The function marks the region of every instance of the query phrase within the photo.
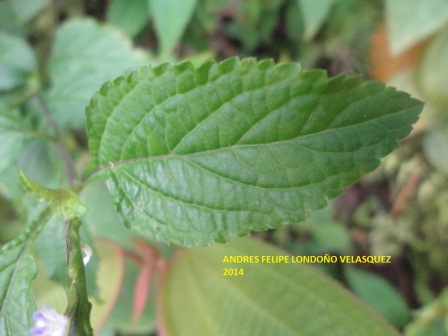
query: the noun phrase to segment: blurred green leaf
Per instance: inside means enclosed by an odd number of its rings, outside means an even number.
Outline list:
[[[84,109],[93,93],[97,90],[104,81],[111,79],[145,63],[144,55],[133,50],[129,41],[117,30],[107,25],[100,25],[92,20],[80,19],[74,19],[65,23],[59,27],[47,69],[51,80],[51,86],[47,93],[47,99],[49,107],[53,116],[58,123],[65,126],[83,127],[85,122],[84,115]]]
[[[6,197],[12,198],[22,192],[21,191],[19,186],[17,173],[19,168],[17,162],[21,150],[25,142],[31,140],[35,135],[29,121],[21,116],[18,110],[12,110],[0,103],[0,158],[0,190]]]
[[[178,43],[184,32],[186,27],[190,20],[196,6],[197,0],[166,0],[162,1],[156,0],[148,0],[151,15],[153,19],[159,43],[159,54],[162,59],[169,57],[177,43]]]
[[[0,29],[4,30],[11,33],[17,33],[22,34],[25,30],[25,24],[29,21],[48,5],[48,0],[2,0],[0,3]]]
[[[399,54],[424,38],[435,32],[448,22],[448,2],[445,0],[386,0],[386,21],[388,32],[390,48],[393,54]]]
[[[18,155],[17,161],[20,168],[33,180],[42,185],[52,188],[60,188],[66,181],[66,177],[64,174],[64,166],[59,153],[54,143],[42,138],[34,138],[25,144]]]
[[[377,82],[363,82],[358,78],[339,77],[328,79],[323,71],[302,71],[295,63],[275,64],[269,60],[258,62],[253,59],[240,60],[233,58],[219,63],[210,61],[196,70],[189,61],[177,65],[165,64],[155,68],[146,67],[133,72],[130,76],[106,83],[92,100],[87,110],[87,129],[92,160],[91,169],[106,178],[118,211],[127,225],[148,238],[183,245],[206,245],[213,241],[222,242],[233,236],[247,235],[250,230],[262,230],[300,221],[312,210],[323,207],[327,200],[340,194],[343,188],[380,164],[378,158],[390,152],[396,145],[397,140],[407,136],[423,104]]]
[[[448,25],[445,29],[439,32],[431,43],[426,49],[418,71],[418,83],[426,98],[432,103],[444,108],[448,107],[448,43]],[[448,0],[447,2],[447,14],[448,12]]]
[[[279,18],[279,13],[283,0],[246,0],[237,3],[237,11],[236,20],[227,27],[227,33],[233,38],[235,38],[241,41],[243,50],[246,54],[250,54],[258,45],[269,40]]]
[[[410,315],[409,309],[405,301],[395,289],[393,286],[377,275],[346,265],[345,270],[345,275],[350,287],[354,293],[383,315],[389,322],[398,327],[402,327],[408,322]]]
[[[28,335],[31,324],[31,317],[36,308],[33,296],[30,289],[30,284],[32,280],[36,275],[37,271],[36,265],[29,252],[30,246],[32,242],[42,227],[49,214],[48,207],[28,226],[27,230],[14,240],[3,246],[0,252],[0,287],[2,290],[0,293],[0,335],[7,336]]]
[[[284,255],[282,252],[264,243],[251,239],[236,239],[229,244],[212,246],[207,248],[194,248],[182,251],[169,270],[164,287],[162,306],[164,321],[168,333],[177,336],[188,335],[283,335],[337,335],[370,336],[399,335],[396,331],[338,284],[316,269],[306,265],[261,263],[261,256],[271,256]],[[260,263],[227,264],[223,262],[224,256],[259,256]],[[229,277],[223,276],[223,268],[244,268],[244,275]]]
[[[156,313],[155,309],[156,305],[155,300],[155,286],[151,286],[151,290],[149,294],[149,298],[142,315],[139,321],[136,323],[132,321],[133,308],[134,304],[134,294],[135,287],[139,273],[141,270],[141,265],[137,264],[129,259],[125,261],[124,278],[120,290],[120,292],[115,305],[106,322],[99,331],[99,336],[108,336],[117,334],[117,332],[133,334],[148,334],[156,328]],[[115,260],[115,262],[119,262],[119,260]]]
[[[110,241],[101,239],[95,239],[95,250],[100,262],[96,279],[99,291],[99,298],[91,300],[92,303],[91,318],[92,327],[98,332],[104,324],[113,309],[115,304],[121,305],[123,302],[117,302],[117,298],[119,295],[121,289],[124,276],[124,253],[120,247]]]
[[[404,334],[406,336],[444,336],[448,335],[448,289],[445,288],[438,298],[426,305],[417,312],[416,317],[411,323],[406,326]]]
[[[8,91],[24,85],[30,72],[34,70],[36,66],[36,60],[33,51],[24,39],[0,32],[0,91]]]
[[[435,168],[443,173],[448,176],[448,128],[439,128],[432,128],[426,135],[423,142],[425,155],[427,156],[430,162]]]
[[[66,244],[65,240],[66,228],[64,221],[56,216],[52,216],[34,242],[34,249],[41,261],[45,272],[48,278],[66,287]]]
[[[307,41],[311,40],[315,35],[318,31],[330,12],[333,2],[333,0],[298,0],[300,4],[304,22],[305,28],[304,36]]]
[[[134,0],[130,1],[126,0],[110,0],[107,12],[107,21],[112,25],[120,29],[130,37],[133,38],[142,30],[149,21],[149,17],[147,0]]]
[[[12,110],[0,103],[0,144],[1,142],[0,151],[0,172],[2,172],[12,165],[13,165],[17,158],[18,153],[25,141],[33,137],[35,134],[32,130],[31,125],[28,120],[25,119],[20,115],[18,110]]]
[[[80,196],[82,201],[85,203],[89,210],[85,217],[85,223],[91,233],[95,237],[99,237],[106,238],[116,243],[125,248],[131,250],[135,250],[135,242],[133,241],[134,233],[122,225],[122,222],[119,216],[115,210],[113,200],[104,182],[100,180],[98,180],[91,183],[84,188]]]
[[[350,235],[348,230],[343,223],[340,223],[331,218],[331,208],[329,207],[311,213],[310,216],[306,221],[298,223],[296,226],[300,232],[304,231],[310,237],[305,241],[300,241],[291,248],[296,253],[300,252],[300,254],[315,255],[324,254],[330,252],[337,253],[343,255],[347,253],[351,250],[351,244]]]

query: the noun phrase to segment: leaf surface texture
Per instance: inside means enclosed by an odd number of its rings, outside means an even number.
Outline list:
[[[342,194],[342,189],[379,164],[379,158],[389,153],[410,131],[422,107],[422,103],[377,82],[363,82],[358,78],[337,77],[328,79],[323,71],[302,71],[298,65],[291,63],[276,65],[271,61],[241,60],[232,58],[220,63],[209,62],[196,69],[188,62],[177,65],[165,64],[155,68],[147,67],[133,72],[130,76],[106,83],[92,100],[87,110],[87,126],[93,171],[105,175],[119,213],[126,224],[138,232],[151,238],[183,245],[206,245],[214,241],[223,242],[230,236],[245,236],[251,230],[262,230],[303,220],[309,211],[325,206],[327,199]]]

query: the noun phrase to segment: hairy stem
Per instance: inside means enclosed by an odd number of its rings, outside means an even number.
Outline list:
[[[67,233],[66,237],[67,251],[67,276],[68,298],[68,304],[66,314],[71,318],[69,330],[69,336],[87,336],[94,335],[90,323],[90,315],[91,305],[88,299],[86,283],[85,268],[83,262],[81,244],[79,233],[79,228],[81,224],[80,219],[76,218],[67,222]]]

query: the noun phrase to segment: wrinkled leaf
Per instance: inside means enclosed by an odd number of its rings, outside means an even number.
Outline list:
[[[105,175],[117,209],[128,226],[149,238],[184,245],[205,245],[215,241],[225,242],[228,237],[246,235],[251,230],[261,230],[303,220],[309,211],[325,206],[326,200],[341,194],[343,188],[380,164],[378,158],[387,154],[408,134],[422,106],[419,101],[376,82],[363,82],[358,78],[339,77],[328,79],[323,71],[301,71],[299,66],[291,63],[274,66],[273,61],[263,61],[230,59],[218,64],[210,62],[197,69],[187,62],[175,66],[167,64],[155,68],[145,67],[124,78],[120,78],[103,86],[87,108],[87,127],[93,169]]]
[[[30,284],[32,280],[36,275],[37,270],[36,265],[29,252],[30,244],[39,232],[49,213],[48,209],[42,212],[38,218],[30,224],[26,231],[17,238],[4,246],[0,251],[0,287],[2,290],[0,293],[0,335],[9,336],[28,335],[31,324],[31,317],[36,308],[33,296],[30,289]]]
[[[240,239],[226,245],[215,245],[211,247],[188,249],[178,256],[168,273],[164,287],[162,306],[164,322],[169,335],[256,335],[260,336],[283,335],[321,335],[370,336],[397,335],[394,329],[338,284],[314,268],[303,264],[283,264],[262,263],[261,256],[276,256],[285,254],[266,244],[249,239]],[[224,256],[258,256],[259,263],[223,263]],[[244,268],[244,275],[234,276],[223,276],[223,268]]]
[[[390,39],[389,43],[391,51],[395,54],[399,54],[414,44],[438,30],[448,21],[448,2],[445,0],[386,0],[386,21]]]
[[[195,8],[197,0],[166,0],[162,1],[156,0],[148,0],[150,11],[154,22],[155,28],[160,44],[160,54],[162,58],[169,56],[173,49],[179,41],[182,36]]]
[[[305,28],[304,36],[306,40],[311,40],[315,35],[318,31],[328,15],[334,0],[297,0],[300,2]]]
[[[110,26],[100,25],[90,20],[75,19],[67,22],[58,29],[52,53],[48,65],[48,71],[52,84],[47,94],[48,105],[55,119],[59,124],[80,127],[84,126],[84,109],[89,99],[104,81],[114,78],[144,64],[144,56],[132,50],[131,45],[124,35]]]

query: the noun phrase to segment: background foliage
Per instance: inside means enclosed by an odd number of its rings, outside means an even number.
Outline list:
[[[447,335],[447,247],[448,125],[448,61],[448,10],[444,1],[299,0],[243,1],[221,0],[136,0],[84,1],[4,0],[0,5],[0,244],[10,260],[15,260],[15,275],[19,280],[10,291],[12,297],[38,273],[31,286],[38,307],[48,303],[63,312],[65,308],[65,235],[61,217],[53,216],[43,228],[39,220],[49,214],[40,203],[25,194],[19,183],[19,167],[32,180],[48,188],[60,188],[75,180],[89,163],[84,108],[101,84],[140,66],[187,59],[197,66],[210,58],[224,59],[233,55],[301,62],[303,69],[323,68],[332,76],[338,74],[357,74],[387,82],[427,102],[425,109],[410,138],[384,160],[379,168],[348,189],[326,209],[313,214],[308,221],[256,234],[259,238],[295,255],[392,255],[392,265],[358,267],[343,265],[323,269],[375,309],[407,335]],[[155,269],[163,270],[158,254],[169,260],[177,249],[144,241],[123,226],[103,182],[95,181],[82,190],[81,198],[89,209],[80,232],[82,240],[96,250],[95,256],[87,266],[87,287],[93,301],[92,325],[105,336],[115,332],[148,335],[155,332],[158,313],[156,307],[165,311],[168,330],[175,334],[169,313],[184,309],[173,304],[172,297],[182,297],[182,286],[175,279],[203,274],[204,279],[217,279],[206,263],[198,263],[202,253],[210,257],[221,254],[219,245],[208,253],[193,249],[183,256],[185,263],[176,264],[166,280],[166,287],[171,289],[163,306],[155,304],[161,300],[160,279],[154,276]],[[1,263],[0,284],[7,283],[13,269]],[[20,301],[15,303],[31,313],[36,308]],[[256,247],[236,244],[235,249],[243,251]],[[28,329],[10,329],[17,335],[26,334]],[[29,326],[30,321],[18,320],[15,325]],[[198,292],[199,311],[203,298],[204,293]],[[261,296],[261,306],[271,299]],[[33,295],[28,288],[24,295],[29,298]],[[257,251],[273,248],[262,245]],[[2,313],[6,298],[1,298]],[[195,266],[198,274],[189,274]],[[14,244],[7,243],[18,236]]]

